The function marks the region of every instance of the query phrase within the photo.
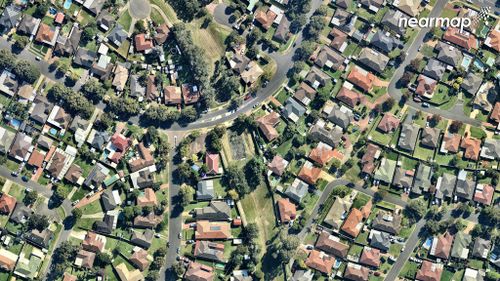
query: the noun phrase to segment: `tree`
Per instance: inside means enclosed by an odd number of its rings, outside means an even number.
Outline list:
[[[0,49],[0,69],[10,69],[14,68],[16,60],[15,57],[9,50],[5,49]]]
[[[352,191],[353,190],[348,187],[344,185],[343,185],[335,187],[332,191],[332,195],[337,196],[341,198],[345,198],[347,196],[351,194]]]
[[[108,253],[102,252],[100,252],[96,254],[95,260],[95,264],[100,267],[103,268],[104,268],[112,263],[112,258]]]
[[[139,20],[135,23],[134,27],[137,33],[145,33],[146,31],[145,22],[143,20]]]
[[[436,126],[441,121],[442,117],[438,114],[433,114],[430,119],[430,122],[434,125],[432,126]]]
[[[33,84],[40,76],[40,72],[38,68],[30,62],[26,60],[21,60],[16,63],[16,64],[14,68],[14,73],[17,75],[18,79],[19,79],[29,84]]]
[[[382,105],[382,108],[384,112],[387,112],[391,110],[394,106],[396,102],[395,102],[394,98],[390,97],[384,101]]]
[[[68,197],[69,193],[69,190],[66,188],[62,186],[57,186],[53,194],[56,200],[61,201],[61,202]]]
[[[38,196],[38,192],[33,190],[33,191],[26,192],[26,194],[24,198],[23,199],[23,203],[28,206],[32,204],[37,200]]]
[[[26,36],[19,36],[16,40],[14,44],[14,47],[18,49],[24,49],[30,41],[29,40]]]
[[[409,67],[411,70],[415,72],[418,71],[419,67],[420,67],[421,59],[416,58],[414,59],[410,62]]]
[[[449,129],[451,133],[458,133],[461,129],[463,125],[463,123],[461,121],[457,120],[453,120],[451,124],[450,125]]]
[[[84,29],[82,33],[81,40],[84,44],[85,43],[92,41],[96,35],[97,35],[98,31],[97,27],[95,23],[93,23],[88,25],[84,28]]]
[[[193,199],[195,192],[193,187],[183,184],[185,185],[182,185],[179,191],[180,198],[181,202],[181,205],[184,207],[188,205]]]
[[[47,14],[48,10],[49,7],[47,3],[41,1],[37,3],[35,10],[33,14],[34,17],[38,18],[42,18]]]
[[[111,111],[117,115],[120,116],[131,116],[136,115],[139,113],[140,109],[139,103],[137,103],[137,101],[133,99],[128,97],[124,98],[118,98],[114,97],[109,100],[108,105]]]
[[[53,265],[54,265],[50,273],[51,276],[56,277],[61,276],[66,268],[74,261],[78,250],[78,246],[74,245],[68,241],[64,241],[58,246],[60,247],[55,248],[54,253],[52,259]],[[48,278],[51,279],[53,278]]]
[[[265,166],[261,159],[255,157],[249,160],[245,166],[245,173],[246,181],[250,187],[254,188],[254,189],[262,182],[264,169],[265,169]]]
[[[426,212],[427,208],[427,206],[426,202],[422,199],[414,199],[410,201],[405,210],[408,216],[408,217],[412,218],[416,221],[423,217]]]
[[[196,110],[192,107],[187,107],[182,110],[180,118],[182,119],[182,121],[188,122],[192,122],[197,119],[197,114]]]
[[[49,222],[47,217],[45,215],[41,215],[36,213],[32,215],[31,215],[28,220],[27,222],[28,230],[38,229],[36,230],[41,231],[42,231],[48,227],[49,226]]]
[[[148,273],[147,277],[146,275],[146,280],[151,281],[159,280],[160,275],[158,270],[150,270]]]
[[[76,222],[77,221],[82,217],[83,213],[83,211],[82,210],[78,208],[74,208],[71,213]]]
[[[374,201],[375,203],[384,200],[384,197],[385,199],[388,193],[387,190],[384,190],[382,189],[375,192],[374,197]]]
[[[294,58],[297,60],[300,60],[304,61],[308,59],[314,51],[316,48],[316,43],[312,41],[304,40],[306,41],[303,41],[300,47],[296,49]]]
[[[276,260],[282,264],[288,264],[291,259],[294,255],[297,249],[300,244],[300,241],[298,237],[294,235],[289,235],[287,229],[281,229],[277,237],[271,247],[273,256]]]
[[[90,79],[82,86],[81,90],[84,96],[95,104],[99,103],[103,98],[106,93],[106,92],[102,84],[96,79]]]
[[[225,184],[226,186],[230,186],[234,188],[238,193],[241,197],[242,197],[250,192],[250,189],[245,178],[245,174],[244,174],[242,169],[241,169],[235,165],[230,165],[226,170],[222,178],[222,180]]]
[[[174,262],[173,269],[175,273],[178,277],[182,276],[184,273],[184,266],[180,263],[182,262],[176,262],[175,264]]]

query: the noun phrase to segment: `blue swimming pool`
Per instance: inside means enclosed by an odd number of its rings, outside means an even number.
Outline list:
[[[465,70],[469,70],[468,69],[471,63],[473,58],[472,57],[468,55],[464,55],[463,61],[462,61],[461,65]]]
[[[57,129],[53,128],[52,127],[49,131],[50,134],[54,136],[56,136],[58,132]]]
[[[51,7],[49,8],[49,12],[52,16],[53,15],[57,14],[57,10],[55,8]]]
[[[71,6],[72,2],[72,0],[65,0],[64,4],[63,5],[64,9],[68,10]]]
[[[10,125],[17,130],[17,128],[18,130],[21,124],[21,121],[16,119],[11,119],[10,121]]]

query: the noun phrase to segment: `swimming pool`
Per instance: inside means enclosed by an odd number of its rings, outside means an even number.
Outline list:
[[[484,65],[480,60],[476,59],[474,61],[474,66],[480,70],[483,71],[485,70],[485,66]]]
[[[53,15],[57,14],[57,10],[55,8],[51,7],[49,8],[49,12],[52,16]]]
[[[471,63],[473,58],[472,57],[468,55],[464,55],[463,61],[462,61],[461,65],[465,70],[469,70],[468,69]]]
[[[11,119],[10,121],[10,125],[17,130],[17,128],[18,130],[21,124],[21,121],[17,119]]]
[[[58,129],[53,128],[52,127],[49,131],[50,134],[54,136],[57,136],[58,131],[56,130]]]
[[[63,3],[63,8],[67,10],[71,7],[72,1],[73,0],[65,0],[64,5]]]

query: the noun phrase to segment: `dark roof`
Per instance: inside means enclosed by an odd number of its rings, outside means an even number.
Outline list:
[[[59,55],[66,56],[70,56],[74,54],[78,48],[78,47],[81,37],[83,31],[79,28],[75,26],[73,26],[69,37],[65,42],[64,44],[58,43],[56,45],[54,49],[54,52]]]
[[[286,16],[283,16],[281,21],[276,30],[273,36],[274,39],[281,42],[287,42],[290,36],[290,30],[289,32],[290,24],[290,23]]]
[[[29,15],[25,15],[21,21],[16,29],[16,32],[29,36],[35,34],[36,30],[37,29],[41,19],[35,18]]]
[[[462,62],[463,56],[461,51],[457,48],[443,42],[439,42],[436,47],[436,48],[439,52],[437,56],[437,59],[449,65],[456,67]]]
[[[393,37],[386,34],[381,30],[378,30],[374,35],[371,40],[370,44],[381,51],[387,54],[394,50],[394,49],[399,47],[402,43],[398,40]]]
[[[388,233],[379,231],[374,231],[372,230],[370,234],[370,246],[377,248],[383,251],[385,251],[389,250],[391,244],[390,240],[390,236]]]
[[[334,147],[338,145],[340,142],[343,135],[343,131],[342,128],[336,126],[336,127],[331,130],[326,129],[324,126],[324,122],[317,122],[316,124],[312,126],[309,132],[308,137],[316,141],[320,141]]]
[[[413,151],[415,148],[416,142],[418,135],[419,127],[418,127],[414,125],[407,124],[403,124],[401,129],[400,138],[399,136],[398,146],[402,149],[409,151]]]
[[[91,146],[98,150],[101,150],[108,141],[109,141],[110,137],[108,132],[106,131],[96,131],[94,138],[92,141]]]
[[[443,63],[437,60],[438,59],[431,58],[426,65],[423,72],[425,75],[435,79],[436,80],[441,80],[446,70],[446,65]]]
[[[22,15],[20,10],[17,6],[13,5],[10,5],[5,8],[1,16],[0,17],[0,28],[5,30],[9,30],[15,27],[18,23]]]
[[[104,211],[108,211],[113,210],[117,207],[117,202],[115,202],[112,189],[107,189],[102,193],[101,198],[101,200]]]
[[[30,232],[25,234],[24,237],[27,241],[33,244],[42,248],[47,248],[49,247],[49,243],[53,236],[53,234],[50,230],[46,229],[42,230],[41,232],[36,229],[34,229]]]
[[[103,221],[96,221],[93,226],[93,230],[105,234],[111,234],[113,230],[113,225],[115,217],[112,214],[106,213],[103,219]]]
[[[384,17],[382,19],[381,23],[386,26],[392,31],[401,35],[405,34],[405,27],[399,25],[399,20],[400,18],[404,18],[408,19],[409,17],[405,14],[402,12],[398,10],[389,9],[389,11],[385,13]]]
[[[31,215],[33,213],[31,209],[24,205],[24,203],[19,203],[17,204],[16,204],[15,208],[10,217],[10,220],[16,223],[20,224],[25,222]]]
[[[120,47],[123,42],[128,38],[128,34],[123,28],[120,24],[117,24],[110,33],[107,38],[108,38],[109,42],[118,47]]]
[[[154,233],[151,229],[147,229],[142,232],[143,233],[135,231],[134,231],[131,238],[131,242],[146,249],[148,249],[151,245],[153,239]]]
[[[92,67],[92,65],[97,56],[97,53],[93,51],[87,49],[81,48],[79,48],[76,53],[73,59],[73,62],[78,65],[88,68]]]
[[[393,213],[388,213],[383,211],[379,211],[377,215],[374,219],[372,223],[372,228],[382,231],[387,232],[394,235],[399,233],[399,231],[401,227],[401,215]]]
[[[211,201],[208,207],[199,208],[195,210],[196,214],[196,219],[199,220],[210,220],[214,221],[221,220],[229,220],[231,217],[231,210],[228,204],[222,201]]]

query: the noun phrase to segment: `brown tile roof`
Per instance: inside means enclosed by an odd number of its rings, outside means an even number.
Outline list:
[[[263,9],[259,9],[255,12],[254,17],[254,19],[261,24],[263,28],[267,30],[268,29],[270,28],[277,16],[275,13],[270,10],[269,9],[266,13]]]
[[[77,165],[76,164],[72,164],[68,170],[65,176],[65,179],[72,183],[77,183],[77,182],[83,174],[83,170]]]
[[[491,111],[490,119],[491,119],[497,123],[500,123],[500,102],[496,102],[496,103],[492,112]]]
[[[156,29],[156,33],[154,37],[154,38],[158,45],[159,44],[163,44],[167,39],[170,33],[170,29],[168,27],[166,23],[159,25]]]
[[[155,164],[154,158],[152,155],[150,150],[144,146],[143,141],[136,146],[137,148],[138,153],[139,157],[129,162],[129,166],[132,172],[135,172]]]
[[[332,38],[333,37],[332,41],[330,42],[330,46],[338,50],[339,50],[346,41],[348,37],[347,34],[346,34],[337,28],[333,28],[329,34]]]
[[[366,204],[366,205],[361,208],[361,212],[364,218],[367,219],[369,216],[371,212],[372,206],[372,202],[370,199]]]
[[[205,240],[223,240],[228,239],[232,237],[231,233],[230,224],[229,222],[212,222],[204,220],[200,221],[197,221],[196,225],[195,238]]]
[[[316,94],[316,90],[304,82],[302,82],[296,91],[294,95],[294,98],[306,105],[310,103],[315,98]]]
[[[146,91],[146,96],[147,100],[152,101],[156,100],[159,97],[159,93],[156,85],[156,81],[155,75],[151,75],[153,74],[147,76]]]
[[[285,164],[284,159],[279,155],[275,155],[272,161],[267,165],[269,169],[270,170],[275,174],[279,176],[281,176],[284,172],[286,167]]]
[[[478,41],[473,34],[470,33],[466,31],[461,32],[459,28],[449,27],[446,31],[443,36],[443,39],[462,47],[468,50],[473,49],[477,49],[478,47]]]
[[[14,210],[16,203],[16,199],[13,197],[5,193],[3,193],[0,198],[0,212],[4,214],[9,214]]]
[[[79,264],[77,264],[78,266],[90,269],[91,268],[93,267],[94,262],[96,255],[95,253],[91,252],[81,249],[77,254],[75,263],[78,261]]]
[[[323,252],[316,250],[312,250],[309,255],[308,259],[304,262],[308,267],[312,268],[329,275],[332,273],[332,269],[334,264],[335,264],[335,258],[330,256]]]
[[[493,29],[488,36],[487,40],[490,41],[486,44],[489,46],[494,49],[498,52],[500,52],[500,31],[498,30]]]
[[[361,163],[363,166],[362,171],[365,173],[370,174],[374,171],[375,165],[374,160],[375,162],[376,155],[380,153],[380,148],[376,145],[369,143],[363,156],[361,159]]]
[[[182,95],[181,88],[176,86],[165,86],[164,89],[164,95],[165,103],[168,104],[181,104],[182,100]]]
[[[160,216],[156,216],[153,212],[146,216],[138,216],[134,218],[134,220],[133,225],[136,227],[142,227],[146,228],[155,227],[162,221],[162,217]]]
[[[282,223],[287,223],[296,218],[296,206],[287,198],[280,198],[277,203],[280,215],[280,219]]]
[[[437,239],[434,239],[433,244],[431,248],[431,255],[444,259],[448,259],[449,258],[453,240],[454,237],[448,232],[446,232],[446,233],[437,237]]]
[[[142,207],[145,206],[155,206],[158,204],[157,199],[157,198],[153,189],[151,188],[146,188],[143,190],[143,194],[137,197],[137,205]]]
[[[342,243],[338,237],[334,236],[329,233],[325,231],[323,231],[319,236],[317,241],[315,245],[315,247],[321,250],[338,257],[343,258],[347,257],[348,252],[349,248],[349,245]]]
[[[210,281],[214,280],[215,273],[213,268],[199,263],[193,262],[192,261],[189,265],[187,270],[184,276],[185,279],[189,281]]]
[[[367,73],[363,73],[364,70],[363,70],[358,67],[354,67],[346,79],[360,88],[367,92],[372,89],[373,85],[373,83],[376,78],[372,73],[365,71]]]
[[[438,281],[441,279],[441,275],[443,270],[443,265],[430,262],[431,261],[424,260],[420,269],[417,273],[416,275],[416,279],[422,281]]]
[[[478,160],[481,146],[481,140],[470,137],[462,139],[461,146],[465,151],[464,153],[464,157],[468,159],[474,160]]]
[[[51,163],[47,170],[53,177],[57,177],[62,171],[65,165],[65,163],[66,157],[61,153],[56,151],[50,162]]]
[[[153,44],[152,40],[146,38],[145,34],[137,34],[134,39],[136,51],[140,52],[148,50],[152,48],[153,48]]]
[[[357,237],[362,228],[363,224],[362,225],[363,217],[363,213],[359,210],[353,207],[351,211],[345,220],[341,230],[346,233],[352,237]]]
[[[198,102],[198,101],[200,97],[200,92],[198,91],[195,92],[193,89],[193,85],[189,84],[183,84],[181,87],[181,91],[183,98],[185,104],[190,104]]]
[[[35,167],[39,168],[42,167],[45,156],[44,154],[37,150],[34,150],[31,155],[28,161],[28,164]]]
[[[280,116],[277,112],[272,112],[268,114],[257,119],[257,124],[258,124],[261,131],[264,135],[267,140],[267,141],[271,141],[277,138],[279,135],[275,127],[279,124],[280,120]]]
[[[379,130],[385,133],[391,132],[396,130],[399,126],[400,124],[400,120],[393,115],[389,113],[385,113],[383,117],[379,123],[377,127]]]
[[[321,169],[313,166],[312,163],[308,163],[311,165],[307,165],[306,166],[307,162],[302,168],[299,173],[298,177],[308,183],[312,185],[316,184],[317,180],[318,180],[321,173]]]
[[[334,155],[334,151],[330,148],[326,146],[322,146],[318,145],[316,148],[312,149],[308,157],[312,160],[322,166],[327,164],[328,162],[332,160]]]
[[[365,246],[359,260],[360,263],[366,265],[374,267],[379,267],[381,262],[380,258],[381,256],[380,250],[378,249],[367,247]]]
[[[41,23],[37,33],[36,36],[35,40],[41,43],[47,42],[51,42],[52,41],[54,36],[55,36],[55,31],[48,25],[44,23]]]
[[[448,134],[444,136],[443,141],[444,148],[449,152],[453,153],[457,153],[459,149],[461,140],[461,135],[457,134]]]
[[[415,93],[419,95],[422,96],[431,96],[434,91],[437,85],[437,81],[422,74],[420,74],[417,79],[418,84],[417,85]]]
[[[474,201],[487,205],[491,204],[495,189],[491,185],[487,184],[478,184],[475,191],[474,196]]]
[[[82,245],[83,249],[91,252],[100,253],[104,247],[104,241],[103,237],[91,231],[88,231],[82,243]]]
[[[77,277],[67,272],[65,272],[63,276],[63,277],[62,281],[76,281],[77,279]]]
[[[148,253],[146,250],[142,249],[139,250],[133,253],[129,260],[133,264],[140,270],[143,271],[149,267],[150,261],[148,258]]]
[[[353,108],[360,104],[364,103],[366,99],[365,98],[362,94],[344,87],[342,87],[338,93],[336,97],[337,99],[346,104],[352,108]]]
[[[349,262],[344,273],[344,278],[348,280],[359,281],[364,281],[368,280],[369,273],[369,269],[363,266],[353,263]]]
[[[207,172],[209,174],[218,174],[219,172],[219,154],[216,154],[206,153],[205,163],[208,169]]]

